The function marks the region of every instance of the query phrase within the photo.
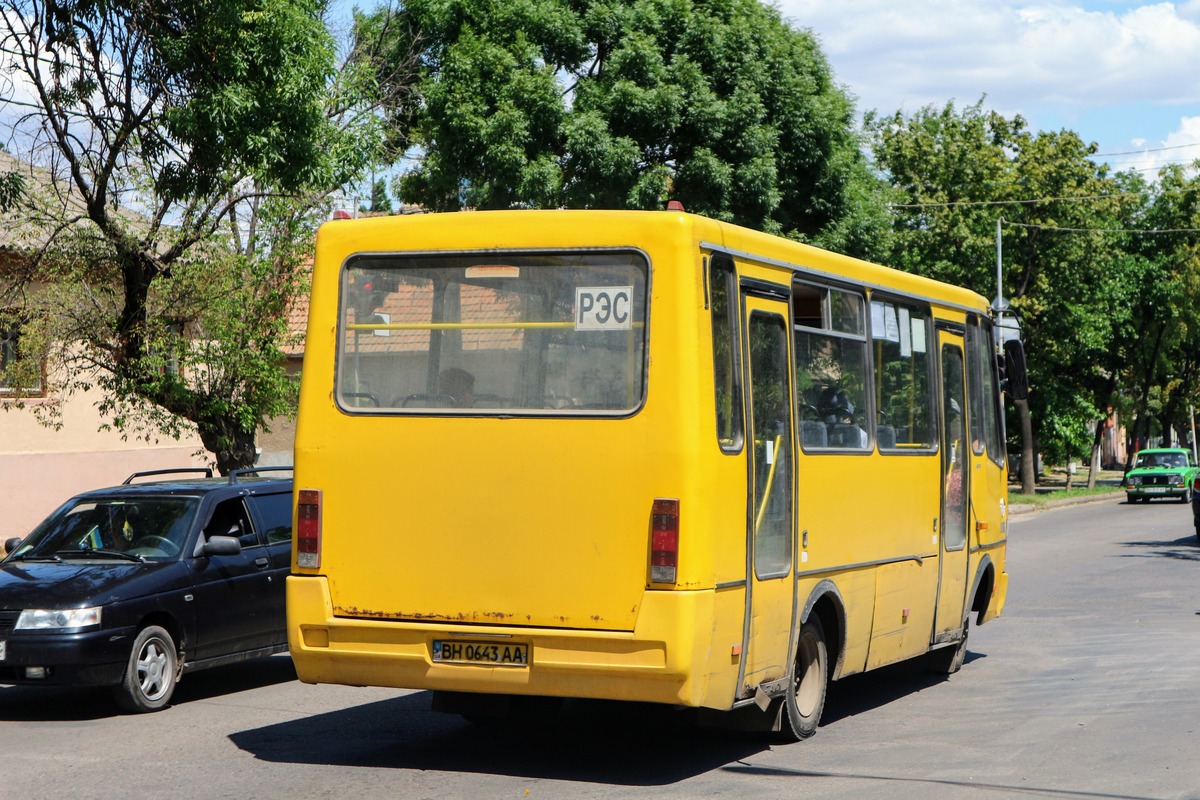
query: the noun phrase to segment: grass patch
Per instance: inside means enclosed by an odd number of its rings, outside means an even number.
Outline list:
[[[1122,493],[1124,489],[1120,486],[1108,485],[1099,485],[1092,489],[1083,488],[1061,489],[1054,489],[1040,488],[1036,494],[1028,495],[1020,493],[1019,487],[1009,486],[1009,504],[1014,505],[1026,505],[1041,506],[1065,499],[1082,498]]]

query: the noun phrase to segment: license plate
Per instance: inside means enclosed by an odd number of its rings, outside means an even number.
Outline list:
[[[1165,492],[1167,488],[1161,487],[1149,487],[1144,489],[1145,492],[1149,494],[1160,494]]]
[[[453,663],[528,667],[528,644],[507,642],[484,642],[453,640],[434,640],[432,650],[432,661],[439,663]]]

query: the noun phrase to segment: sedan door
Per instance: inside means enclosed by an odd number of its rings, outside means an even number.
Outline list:
[[[196,640],[192,660],[201,661],[266,648],[273,644],[269,610],[276,581],[270,551],[253,523],[243,498],[235,497],[219,502],[214,506],[197,545],[196,552],[190,560],[196,625]],[[199,548],[212,536],[235,536],[241,544],[241,551],[233,555],[203,555]]]
[[[286,611],[286,578],[290,571],[292,550],[292,495],[289,489],[285,492],[250,496],[248,501],[259,531],[265,539],[271,562],[267,599],[260,618],[267,629],[265,633],[273,645],[287,646]]]

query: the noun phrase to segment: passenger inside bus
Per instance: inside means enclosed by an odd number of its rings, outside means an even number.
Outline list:
[[[827,426],[829,446],[844,447],[867,448],[869,443],[868,433],[857,424],[854,417],[855,407],[844,390],[837,386],[828,386],[821,393],[817,406],[822,419]]]
[[[442,371],[439,377],[439,392],[451,398],[455,407],[473,407],[475,402],[474,391],[475,377],[465,369],[457,368],[449,368]]]

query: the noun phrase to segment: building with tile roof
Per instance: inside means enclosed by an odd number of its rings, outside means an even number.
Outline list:
[[[46,376],[41,386],[14,386],[4,379],[3,364],[12,358],[21,332],[14,321],[20,296],[11,292],[23,270],[33,264],[36,253],[48,240],[50,230],[30,207],[20,206],[0,214],[0,320],[9,319],[7,323],[0,322],[0,509],[0,539],[23,535],[68,497],[81,490],[119,483],[134,471],[203,465],[203,447],[197,436],[147,443],[111,430],[101,430],[104,422],[96,407],[103,398],[94,390],[57,397],[53,389],[53,375]],[[74,197],[57,194],[50,173],[0,152],[0,174],[16,171],[23,175],[26,191],[57,199],[68,209],[83,211]],[[42,424],[37,412],[57,403],[59,415],[53,427]],[[25,286],[25,291],[38,291],[37,281]]]

